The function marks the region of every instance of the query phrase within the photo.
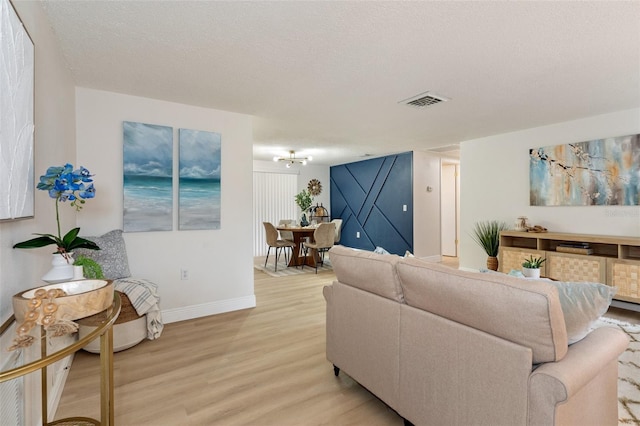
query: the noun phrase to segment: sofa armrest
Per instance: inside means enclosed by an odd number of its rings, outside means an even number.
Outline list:
[[[617,359],[628,346],[629,339],[622,331],[611,327],[602,327],[593,331],[582,340],[570,346],[566,356],[558,362],[551,362],[540,365],[531,375],[529,379],[529,424],[554,424],[555,408],[558,404],[565,403],[579,393],[581,389],[598,377],[609,365],[615,365],[614,383],[617,383]],[[603,402],[594,398],[592,404],[597,406]],[[617,395],[608,396],[617,404]]]
[[[327,304],[331,303],[331,299],[333,287],[333,285],[327,285],[323,287],[323,295]]]

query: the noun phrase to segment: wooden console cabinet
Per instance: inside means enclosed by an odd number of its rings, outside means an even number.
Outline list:
[[[614,299],[640,304],[640,238],[545,232],[547,233],[533,233],[514,231],[503,231],[500,235],[499,266],[501,272],[507,273],[513,269],[521,270],[523,261],[530,256],[543,257],[546,261],[541,269],[541,276],[563,281],[577,282],[581,281],[598,282],[619,288]],[[593,254],[567,253],[556,251],[561,244],[574,244],[588,242]]]

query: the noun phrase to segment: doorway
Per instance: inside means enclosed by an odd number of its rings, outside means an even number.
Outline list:
[[[441,250],[442,256],[454,257],[458,258],[459,230],[459,176],[460,164],[456,162],[443,160],[441,171]]]

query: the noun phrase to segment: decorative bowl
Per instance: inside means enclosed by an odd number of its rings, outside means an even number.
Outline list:
[[[14,314],[18,323],[22,323],[30,307],[29,303],[34,298],[36,291],[42,289],[46,291],[52,289],[62,289],[66,294],[63,296],[56,297],[52,300],[58,307],[56,314],[56,319],[71,320],[71,321],[93,315],[106,309],[113,304],[114,292],[113,282],[110,280],[78,280],[52,284],[31,289],[21,292],[13,296],[13,306]],[[47,302],[51,299],[45,297],[42,302]],[[39,320],[43,317],[41,314]],[[40,320],[36,323],[40,324]]]

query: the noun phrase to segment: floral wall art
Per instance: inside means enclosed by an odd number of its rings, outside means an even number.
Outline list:
[[[7,220],[34,216],[34,59],[34,45],[10,2],[6,0],[0,0],[0,151],[0,220]]]
[[[164,126],[134,122],[124,122],[123,123],[123,163],[124,179],[123,228],[124,232],[147,231],[172,231],[173,185],[172,175],[173,171],[173,128]]]
[[[184,129],[179,129],[179,230],[188,230],[220,229],[221,215],[221,134],[212,132]]]
[[[530,206],[577,206],[600,205],[621,205],[632,206],[639,205],[640,193],[640,135],[636,134],[567,144],[530,149]]]

